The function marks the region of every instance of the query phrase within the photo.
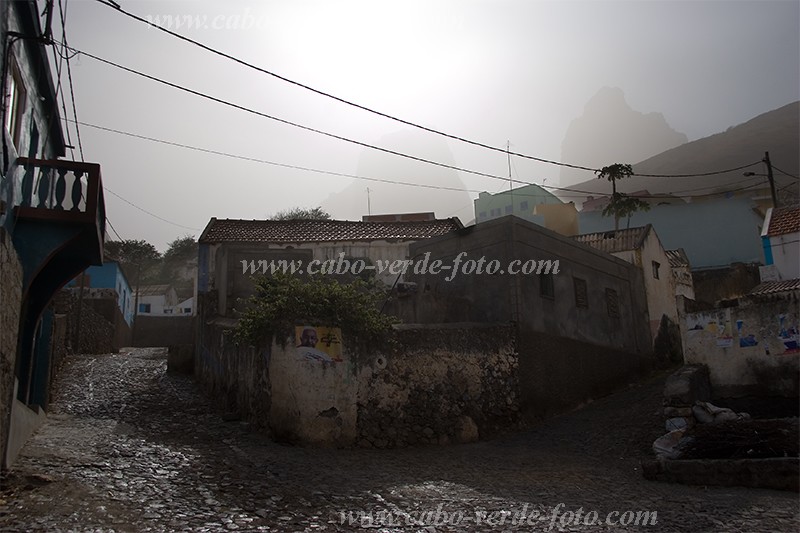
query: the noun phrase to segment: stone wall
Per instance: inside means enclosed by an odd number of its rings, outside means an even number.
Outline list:
[[[473,326],[456,325],[449,327],[438,325],[430,327],[415,326],[398,332],[398,349],[387,354],[380,353],[362,362],[358,378],[358,398],[357,445],[371,447],[397,447],[416,444],[445,444],[453,442],[467,442],[489,437],[515,426],[519,420],[520,403],[519,362],[515,347],[513,328],[505,326]]]
[[[0,445],[1,457],[5,457],[5,449],[8,437],[10,416],[10,407],[12,403],[15,377],[15,370],[22,289],[22,268],[11,242],[10,237],[2,227],[0,227]]]
[[[747,298],[740,300],[738,306],[686,314],[682,319],[682,327],[685,361],[689,364],[703,364],[708,367],[714,400],[744,398],[766,398],[787,399],[796,406],[800,390],[800,350],[797,345],[800,332],[800,318],[797,295],[789,293],[783,297],[774,295],[766,299]]]
[[[344,340],[343,361],[330,363],[312,360],[299,355],[292,340],[260,349],[236,345],[231,337],[234,321],[220,317],[205,326],[195,352],[194,375],[223,410],[234,411],[259,427],[267,426],[277,440],[295,443],[341,446],[388,447],[473,441],[515,426],[520,418],[520,390],[514,329],[509,326],[469,325],[406,326],[396,332],[396,343],[370,348]]]

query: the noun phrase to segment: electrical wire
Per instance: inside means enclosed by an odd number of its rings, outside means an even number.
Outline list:
[[[800,180],[800,177],[797,176],[789,173],[780,169],[773,164],[772,168],[785,175],[795,179],[796,180]]]
[[[597,173],[599,169],[585,166],[556,161],[517,152],[490,145],[438,130],[379,111],[310,86],[258,66],[185,36],[125,10],[118,3],[107,0],[97,0],[98,2],[111,8],[128,17],[209,52],[261,73],[327,98],[398,123],[450,139],[482,148],[539,162],[563,167],[589,171]],[[738,168],[705,173],[691,174],[665,175],[647,174],[632,174],[643,177],[675,178],[708,176],[730,172],[753,166],[754,163]]]
[[[290,169],[370,181],[410,186],[433,189],[480,193],[485,191],[462,188],[433,185],[362,176],[301,166],[282,163],[205,148],[147,136],[101,126],[84,122],[80,122],[83,126],[130,137],[191,150],[235,159],[280,167]],[[65,121],[72,122],[70,118]]]
[[[104,189],[124,202],[141,211],[153,217],[162,221],[181,228],[186,229],[197,231],[201,231],[201,228],[190,227],[171,221],[153,213],[131,202],[113,191],[104,185]]]
[[[594,172],[598,169],[555,161],[516,152],[510,152],[505,149],[496,147],[424,126],[365,106],[334,95],[278,74],[206,45],[147,20],[123,9],[118,5],[110,3],[105,0],[97,0],[98,2],[114,9],[131,18],[197,47],[256,71],[325,97],[372,114],[418,129],[464,143],[494,151],[544,163],[565,167]]]
[[[81,161],[85,161],[80,132],[77,122],[78,120],[73,82],[70,63],[71,57],[67,56],[65,59],[67,68],[68,79],[72,105],[73,117],[76,123],[75,128],[78,145]],[[69,49],[64,23],[62,36],[64,48]],[[62,1],[59,0],[59,9],[62,22],[65,20],[65,8],[62,8]]]

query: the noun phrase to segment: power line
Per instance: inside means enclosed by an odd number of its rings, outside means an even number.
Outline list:
[[[78,121],[74,91],[73,80],[71,72],[71,65],[70,63],[71,57],[67,56],[65,59],[67,68],[68,79],[72,106],[73,116],[76,123],[75,127],[81,161],[85,161],[80,131],[77,123]],[[64,9],[62,6],[62,1],[59,0],[59,6],[60,16],[62,23],[62,34],[63,44],[65,48],[69,48],[65,28],[65,20]]]
[[[99,57],[95,55],[76,49],[65,44],[67,48],[100,62],[139,76],[188,93],[243,111],[304,130],[360,146],[405,158],[449,169],[508,182],[508,179],[497,175],[467,169],[453,165],[434,161],[381,147],[300,124],[262,112],[192,89],[183,86],[136,70]],[[518,183],[529,184],[529,183],[517,180],[512,180]]]
[[[480,193],[484,191],[463,188],[414,183],[394,180],[362,176],[301,166],[282,163],[205,148],[166,140],[133,133],[84,122],[79,123],[84,126],[104,131],[158,143],[225,157],[246,161],[270,165],[290,169],[370,181],[434,189]],[[70,118],[65,121],[72,122]]]
[[[451,134],[385,113],[343,98],[291,79],[204,44],[159,25],[125,10],[118,4],[109,0],[98,0],[98,2],[114,9],[120,13],[128,17],[209,52],[261,73],[322,96],[375,115],[415,128],[450,139],[497,152],[543,163],[569,168],[590,171],[596,173],[599,169],[547,159],[517,152],[493,146],[456,135]],[[665,175],[649,174],[632,174],[643,177],[675,178],[708,176],[741,170],[756,163],[742,167],[712,172],[693,174]]]
[[[282,163],[210,149],[133,133],[89,123],[81,122],[80,125],[125,136],[214,155],[290,169],[370,181],[424,188],[480,193],[486,191],[470,189],[423,184],[386,179],[369,177]],[[675,191],[669,193],[650,195],[637,195],[638,198],[648,198],[654,199],[672,196],[677,198],[679,194],[714,188],[712,186]],[[701,195],[690,195],[695,198],[720,195],[743,190],[758,185],[754,183],[749,186],[730,190],[719,191]],[[609,197],[610,194],[600,192],[584,191],[566,188],[557,189],[583,193],[581,196],[561,195],[565,197],[583,197],[587,195],[596,195],[600,197]],[[761,179],[757,176],[751,177],[727,185],[735,185]],[[526,197],[535,197],[541,195],[515,192],[515,196]],[[166,220],[143,209],[120,197],[124,201],[160,219]],[[168,221],[167,222],[189,229],[199,229],[197,228],[190,228]],[[542,189],[553,188],[531,184]],[[491,194],[506,193],[504,189]],[[63,119],[68,122],[72,122],[72,119]]]
[[[105,221],[106,219],[106,222],[117,237],[119,241],[123,241],[125,239],[122,239],[118,232],[116,230],[111,223],[110,219],[106,216]]]
[[[705,172],[706,173],[683,174],[673,174],[669,175],[665,174],[646,174],[632,173],[633,176],[656,178],[678,178],[701,177],[717,175],[734,172],[748,168],[763,162],[760,160],[749,164],[734,168],[724,170]]]
[[[124,202],[141,211],[153,217],[162,221],[181,228],[186,229],[197,231],[202,230],[199,228],[191,227],[187,226],[171,221],[153,213],[131,202],[113,191],[106,186],[103,188],[110,193]]]
[[[221,57],[228,59],[241,65],[285,82],[347,105],[408,126],[464,143],[498,152],[544,163],[565,167],[594,172],[598,169],[565,163],[515,152],[510,152],[505,149],[496,147],[431,128],[379,111],[334,95],[278,74],[211,47],[168,29],[122,9],[119,5],[111,3],[105,0],[97,0],[102,4],[106,5],[131,18],[170,35]]]
[[[800,181],[800,177],[794,175],[780,169],[773,164],[772,163],[772,168],[785,175],[795,179]]]

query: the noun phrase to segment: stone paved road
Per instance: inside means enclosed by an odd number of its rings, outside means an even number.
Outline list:
[[[649,456],[650,443],[660,432],[660,393],[664,378],[654,379],[521,433],[469,445],[392,450],[346,450],[295,448],[266,441],[239,422],[224,422],[187,377],[167,375],[164,351],[141,348],[125,354],[70,357],[59,379],[49,421],[28,443],[0,491],[0,531],[381,531],[545,531],[553,525],[552,531],[798,531],[800,506],[794,493],[737,488],[690,487],[650,482],[641,477],[638,461]],[[626,511],[657,512],[656,525],[619,525]],[[373,512],[370,528],[369,516],[351,525],[341,512]],[[613,524],[603,522],[612,512]]]

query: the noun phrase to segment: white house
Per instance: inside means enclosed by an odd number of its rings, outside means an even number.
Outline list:
[[[800,278],[800,205],[786,207],[772,208],[768,209],[761,235],[766,267],[761,267],[761,281],[776,281],[796,279]]]
[[[171,285],[166,284],[162,285],[153,285],[141,286],[136,293],[137,310],[136,314],[146,316],[165,316],[175,314],[175,308],[178,303],[178,297],[174,288]]]

